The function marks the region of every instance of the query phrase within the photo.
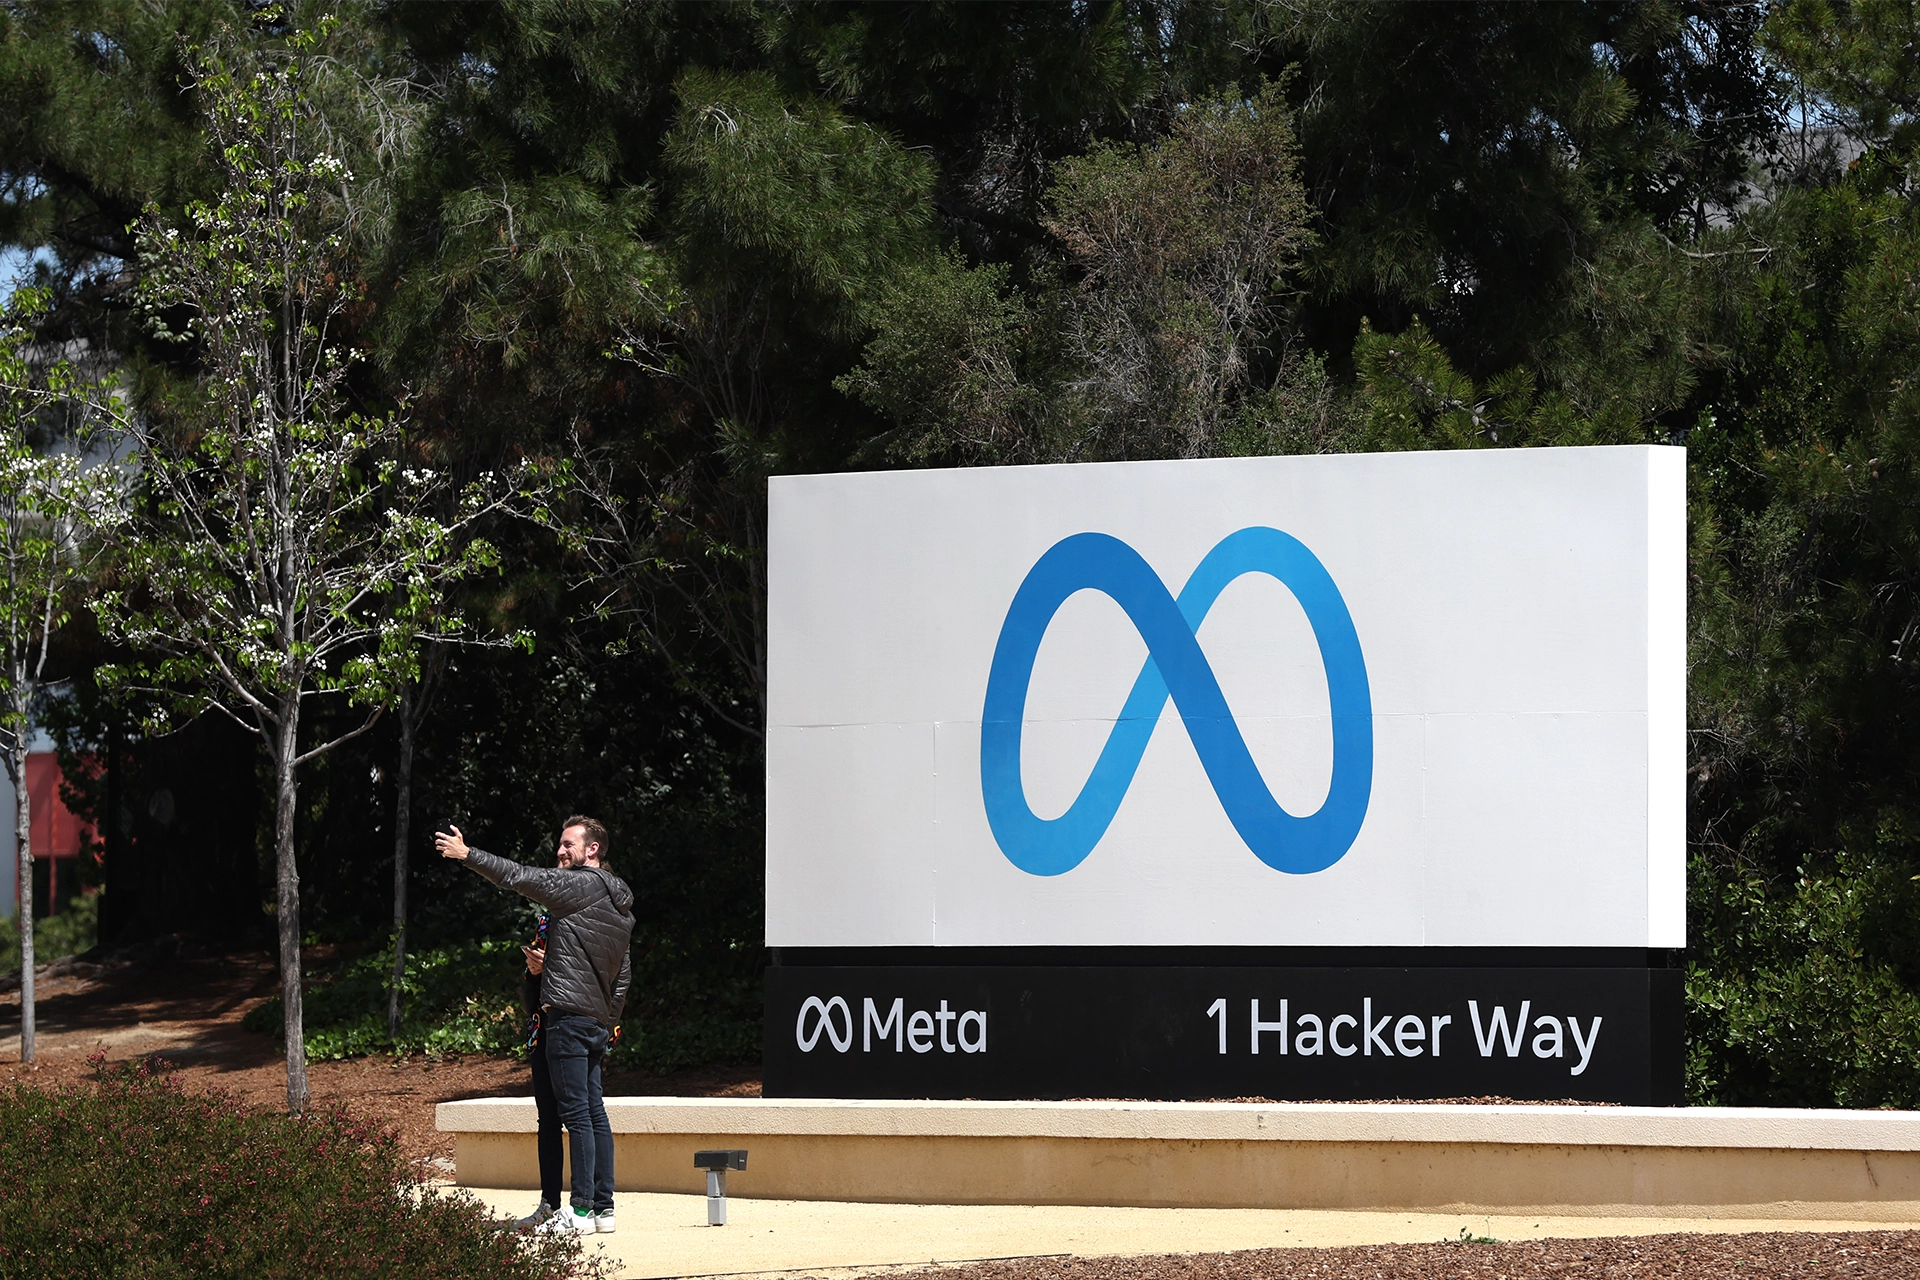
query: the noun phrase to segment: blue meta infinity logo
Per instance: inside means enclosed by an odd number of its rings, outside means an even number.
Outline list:
[[[1166,700],[1171,697],[1219,801],[1242,839],[1263,863],[1282,872],[1304,874],[1324,870],[1346,854],[1362,826],[1371,794],[1374,749],[1370,689],[1358,637],[1342,595],[1318,558],[1296,538],[1270,527],[1248,527],[1223,538],[1203,559],[1175,600],[1146,561],[1126,543],[1105,534],[1080,533],[1056,543],[1034,564],[1013,598],[996,645],[986,690],[981,739],[981,789],[990,826],[1003,854],[1021,870],[1044,877],[1065,873],[1085,860],[1108,828],[1135,775]],[[1279,806],[1258,770],[1195,635],[1222,590],[1247,573],[1266,573],[1286,586],[1300,603],[1315,635],[1326,675],[1332,720],[1333,768],[1328,796],[1315,814],[1294,817]],[[1069,597],[1082,590],[1102,591],[1124,610],[1150,651],[1094,767],[1072,806],[1057,819],[1039,819],[1027,802],[1021,776],[1022,731],[1027,695],[1039,647],[1051,620]]]

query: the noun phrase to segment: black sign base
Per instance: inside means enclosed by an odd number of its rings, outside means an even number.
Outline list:
[[[768,1097],[1030,1099],[1064,1098],[1344,1100],[1488,1097],[1673,1105],[1682,1101],[1681,971],[1674,969],[1607,967],[857,966],[774,966],[766,972],[764,1091]]]

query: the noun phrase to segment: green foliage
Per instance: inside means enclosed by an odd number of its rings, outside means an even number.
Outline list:
[[[1920,477],[1920,417],[1908,374],[1920,349],[1913,322],[1917,224],[1909,198],[1880,190],[1874,168],[1865,165],[1852,176],[1778,200],[1757,225],[1770,251],[1729,311],[1732,353],[1712,409],[1693,433],[1692,749],[1694,850],[1693,1085],[1698,1097],[1912,1105],[1920,1095],[1920,973],[1910,960],[1920,939],[1920,809],[1912,786],[1920,765],[1920,730],[1910,712],[1919,691],[1906,651],[1920,621],[1912,571],[1920,546],[1913,496]]]
[[[34,920],[34,953],[37,964],[45,964],[60,958],[88,951],[96,944],[100,901],[98,894],[81,894],[74,898],[67,910],[50,917],[39,917]],[[0,974],[16,974],[20,972],[19,919],[17,914],[0,920]]]
[[[250,1112],[222,1094],[184,1093],[150,1063],[58,1089],[15,1086],[0,1096],[0,1163],[10,1171],[0,1188],[0,1271],[59,1280],[162,1280],[225,1277],[271,1280],[320,1276],[404,1280],[482,1275],[543,1280],[603,1274],[603,1267],[584,1258],[576,1238],[514,1236],[497,1230],[476,1200],[423,1183],[410,1171],[393,1137],[336,1111],[296,1119]]]
[[[102,542],[124,529],[125,479],[116,465],[83,466],[82,451],[97,447],[102,425],[115,425],[119,416],[111,378],[46,349],[41,330],[51,300],[45,289],[18,289],[0,309],[0,740],[15,787],[21,785],[33,708],[54,636],[68,623],[78,595],[90,585]]]
[[[1334,381],[1322,356],[1309,349],[1296,363],[1283,370],[1275,384],[1246,396],[1220,434],[1220,452],[1227,456],[1262,456],[1355,451],[1367,447],[1366,434],[1355,410],[1356,398]]]
[[[1920,148],[1920,119],[1915,109],[1920,100],[1920,65],[1911,54],[1920,31],[1920,14],[1909,0],[1791,0],[1773,7],[1767,22],[1767,43],[1786,69],[1829,106],[1837,109],[1862,136],[1882,140],[1890,151],[1911,160]]]
[[[1220,451],[1220,437],[1247,394],[1261,382],[1262,344],[1281,345],[1288,336],[1273,325],[1285,280],[1313,239],[1283,85],[1269,83],[1254,94],[1205,99],[1185,107],[1155,145],[1099,144],[1059,165],[1049,195],[1048,229],[1059,239],[1080,279],[1064,316],[1075,368],[1068,380],[1083,433],[1070,456],[1087,458],[1200,457]]]
[[[526,1017],[520,1005],[523,937],[415,950],[409,956],[400,1038],[388,1036],[387,1001],[392,969],[388,955],[372,951],[313,975],[304,998],[305,1048],[310,1060],[333,1060],[366,1055],[525,1053]],[[712,1063],[752,1060],[759,1052],[761,1001],[755,951],[732,974],[717,980],[687,956],[644,945],[621,1039],[609,1056],[610,1066],[659,1073]],[[277,996],[250,1011],[243,1022],[247,1030],[283,1036],[283,1008]]]
[[[451,333],[493,354],[505,370],[551,378],[555,370],[538,371],[539,362],[556,358],[551,339],[555,330],[568,332],[577,340],[597,335],[607,345],[622,328],[643,326],[658,319],[674,298],[660,256],[641,233],[652,207],[647,191],[634,189],[601,190],[569,174],[531,177],[503,176],[493,185],[446,191],[435,214],[440,230],[431,258],[405,273],[375,330],[393,357],[425,359],[429,345]],[[431,379],[431,390],[445,393],[455,372],[442,369]]]
[[[239,5],[218,3],[156,9],[128,0],[86,0],[82,3],[18,4],[0,13],[0,81],[8,86],[6,111],[0,111],[0,145],[8,157],[0,168],[0,240],[44,247],[55,260],[52,277],[64,297],[74,278],[83,278],[104,262],[130,258],[133,249],[127,226],[149,200],[174,204],[200,189],[206,178],[200,140],[182,87],[184,43],[201,40]],[[60,172],[90,175],[85,184],[37,180],[34,175]]]
[[[1047,392],[1022,379],[1022,371],[1046,360],[1040,352],[1051,319],[1009,285],[1009,269],[1001,264],[971,266],[952,250],[906,266],[880,289],[866,311],[874,329],[859,366],[835,381],[836,389],[857,398],[897,425],[871,442],[865,453],[914,465],[956,461],[1011,462],[1046,460],[1058,447]]]
[[[624,1019],[622,1040],[609,1055],[608,1064],[658,1074],[713,1063],[754,1062],[760,1055],[764,1000],[761,977],[762,953],[758,938],[735,937],[727,949],[690,947],[685,932],[664,936],[655,928],[642,932],[634,970],[634,987]]]
[[[1890,849],[1820,858],[1821,870],[1806,869],[1785,883],[1756,869],[1735,880],[1704,856],[1695,858],[1689,887],[1693,929],[1701,941],[1688,965],[1688,1098],[1693,1104],[1878,1107],[1920,1107],[1920,1001],[1912,950],[1920,935],[1920,888],[1913,884],[1910,831]]]
[[[1778,87],[1755,55],[1757,15],[1728,6],[1312,4],[1275,10],[1277,57],[1297,59],[1303,174],[1323,224],[1324,249],[1311,261],[1304,320],[1318,348],[1342,357],[1364,318],[1380,331],[1399,332],[1418,314],[1463,370],[1479,382],[1524,365],[1547,390],[1606,389],[1581,369],[1589,356],[1615,362],[1638,346],[1637,335],[1600,330],[1595,345],[1589,309],[1626,260],[1656,256],[1660,240],[1646,229],[1690,237],[1708,227],[1712,207],[1731,207],[1756,155],[1770,142],[1782,110]],[[1667,307],[1685,296],[1634,290],[1642,309]]]
[[[907,150],[883,131],[817,99],[793,99],[766,74],[731,75],[692,69],[678,81],[679,118],[665,140],[665,161],[677,180],[673,208],[681,276],[704,290],[783,288],[805,301],[826,307],[825,326],[855,323],[862,300],[900,263],[932,248],[929,199],[934,170],[926,158]]]
[[[1356,408],[1369,446],[1386,450],[1567,445],[1637,442],[1637,422],[1612,424],[1583,415],[1560,393],[1539,394],[1532,373],[1524,367],[1512,368],[1480,385],[1459,370],[1423,325],[1417,321],[1402,334],[1377,334],[1365,326],[1353,352],[1359,384]]]
[[[1298,398],[1280,388],[1299,379],[1302,360],[1283,324],[1287,278],[1312,237],[1283,87],[1269,82],[1255,93],[1203,99],[1178,112],[1165,135],[1151,144],[1102,142],[1056,165],[1048,191],[1043,223],[1061,252],[1034,270],[1031,299],[1010,288],[1011,271],[1000,263],[971,266],[951,251],[906,268],[877,297],[862,364],[834,384],[898,424],[870,444],[866,453],[905,462],[1016,462],[1204,456],[1230,450],[1229,433],[1244,447]]]
[[[391,952],[369,952],[313,977],[304,995],[305,1047],[310,1060],[334,1060],[377,1053],[438,1055],[513,1051],[523,1045],[525,1018],[520,1009],[521,939],[501,939],[410,951],[405,981],[401,1034],[397,1040],[388,1037],[387,996],[391,983]],[[247,1030],[284,1035],[283,1005],[277,996],[249,1012],[244,1021]]]
[[[1136,115],[1203,96],[1235,76],[1258,39],[1258,16],[1249,6],[1121,3],[1082,7],[1041,4],[983,5],[951,0],[901,7],[852,3],[770,6],[755,15],[765,25],[757,37],[773,65],[811,83],[817,93],[889,122],[912,144],[944,159],[943,186],[955,196],[1005,214],[1031,213],[1038,208],[1040,167],[1009,163],[1007,142],[1035,156],[1073,154],[1092,136],[1126,131]]]

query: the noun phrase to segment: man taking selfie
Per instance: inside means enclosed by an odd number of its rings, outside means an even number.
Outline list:
[[[571,1139],[571,1213],[556,1213],[534,1229],[541,1231],[608,1232],[614,1231],[614,1164],[612,1135],[603,1104],[602,1066],[610,1035],[621,1015],[631,979],[629,945],[633,924],[633,893],[627,884],[601,864],[608,841],[603,824],[578,814],[564,822],[554,868],[529,867],[467,845],[457,825],[434,836],[440,856],[462,861],[487,879],[547,907],[549,920],[541,983],[541,1038],[561,1120]]]

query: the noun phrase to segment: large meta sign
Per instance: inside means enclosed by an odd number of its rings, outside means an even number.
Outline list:
[[[767,771],[767,942],[778,947],[1234,946],[1664,948],[1684,945],[1684,451],[1622,447],[1211,460],[780,477],[771,482]]]

